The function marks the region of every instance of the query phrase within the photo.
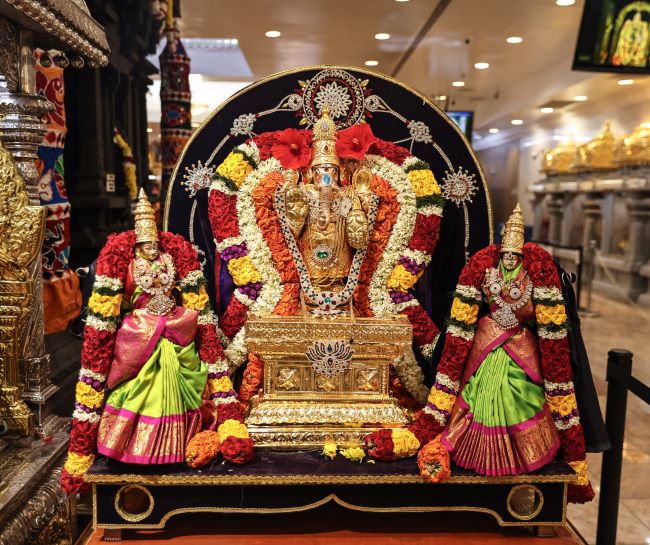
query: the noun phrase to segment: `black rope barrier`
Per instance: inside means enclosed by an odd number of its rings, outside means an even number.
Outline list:
[[[596,545],[616,545],[616,540],[623,455],[623,449],[628,390],[645,402],[650,405],[650,388],[639,380],[632,376],[632,353],[626,350],[618,349],[613,349],[608,352],[607,373],[606,377],[608,384],[605,425],[611,442],[611,448],[603,454],[601,476]]]

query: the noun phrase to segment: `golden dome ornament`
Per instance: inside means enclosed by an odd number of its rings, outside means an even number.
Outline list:
[[[597,134],[591,141],[584,145],[586,152],[586,166],[591,169],[596,170],[610,170],[615,169],[619,166],[615,162],[616,139],[611,130],[609,121],[606,121],[602,131]]]
[[[146,242],[159,242],[158,231],[154,209],[150,203],[146,194],[142,187],[139,192],[138,201],[134,212],[135,222],[136,244]]]
[[[626,166],[646,166],[650,165],[650,122],[645,122],[636,127],[631,134],[624,138],[620,152],[620,163]]]
[[[330,115],[330,109],[327,105],[323,107],[321,118],[315,124],[313,130],[313,135],[311,167],[323,165],[334,165],[340,167],[341,163],[336,151],[336,126]]]
[[[510,252],[522,255],[525,240],[524,237],[525,223],[522,211],[518,202],[516,207],[506,222],[500,250],[501,253],[505,253]]]

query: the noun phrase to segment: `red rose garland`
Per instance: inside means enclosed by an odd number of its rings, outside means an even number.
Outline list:
[[[89,489],[83,477],[95,458],[97,436],[107,379],[112,363],[116,336],[119,325],[119,315],[128,266],[134,255],[135,245],[135,234],[133,230],[121,233],[110,235],[96,262],[96,277],[89,306],[87,322],[84,331],[84,343],[81,355],[81,368],[71,432],[68,459],[62,471],[61,486],[66,492],[73,493]],[[201,360],[208,365],[208,387],[229,374],[208,301],[200,308],[196,306],[197,295],[205,291],[203,276],[195,249],[183,237],[167,232],[159,232],[161,251],[170,255],[175,267],[183,305],[200,311],[195,343]],[[243,420],[241,409],[231,385],[229,391],[217,391],[209,388],[210,399],[216,404],[217,422]],[[240,461],[252,452],[250,445],[241,445],[243,450],[236,454],[230,446],[227,455]]]
[[[528,273],[533,286],[533,301],[535,309],[546,400],[552,412],[561,441],[561,454],[578,475],[577,484],[569,486],[569,501],[576,503],[590,501],[595,495],[588,480],[584,436],[575,397],[566,328],[566,319],[560,281],[555,264],[549,253],[533,243],[526,243],[523,249],[523,267]],[[461,272],[447,329],[445,346],[437,371],[436,380],[429,397],[429,402],[408,428],[423,446],[440,434],[446,425],[452,408],[458,395],[465,366],[472,346],[478,306],[482,301],[482,287],[486,269],[498,266],[499,254],[499,245],[491,245],[475,254]],[[396,458],[384,431],[368,435],[366,439],[371,455],[383,460]]]

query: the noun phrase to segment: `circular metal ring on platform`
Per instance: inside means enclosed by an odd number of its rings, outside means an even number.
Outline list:
[[[152,513],[154,506],[154,498],[150,491],[144,486],[137,484],[129,484],[120,488],[116,493],[114,505],[116,512],[125,520],[131,522],[139,522],[147,518]],[[144,493],[144,497],[148,502],[148,507],[140,512],[132,513],[127,511],[125,507],[121,505],[121,501],[124,502],[126,494],[131,490],[137,490]]]
[[[507,498],[506,505],[509,513],[518,520],[526,521],[534,519],[542,510],[544,503],[544,496],[539,488],[531,484],[521,484],[513,487],[509,493]]]

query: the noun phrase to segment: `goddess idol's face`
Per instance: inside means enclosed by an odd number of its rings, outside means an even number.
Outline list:
[[[339,168],[335,165],[324,164],[313,167],[313,182],[316,187],[325,188],[338,186],[339,178]]]
[[[518,266],[521,261],[521,256],[513,252],[506,252],[502,255],[501,259],[505,269],[509,271],[514,269]]]
[[[136,253],[145,259],[152,261],[156,259],[159,253],[158,246],[158,242],[154,241],[149,241],[147,242],[139,243],[136,247]]]

